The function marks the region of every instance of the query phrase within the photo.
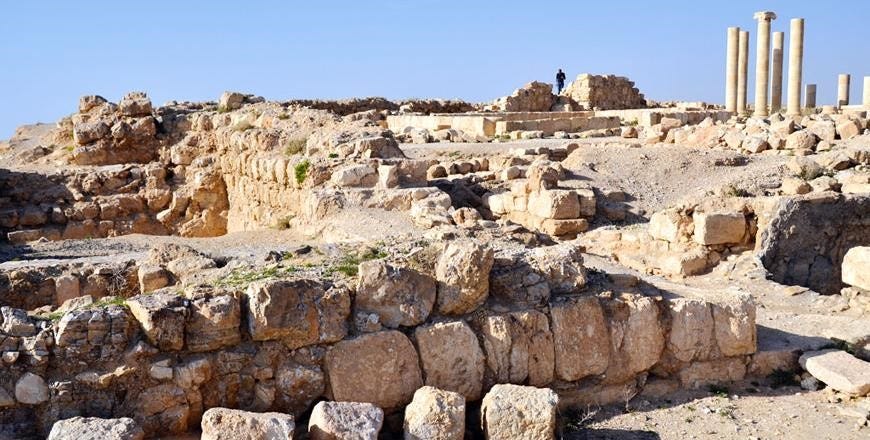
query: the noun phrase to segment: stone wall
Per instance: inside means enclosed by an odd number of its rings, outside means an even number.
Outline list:
[[[552,106],[556,103],[556,97],[552,92],[552,85],[536,81],[533,81],[516,90],[510,95],[497,99],[490,107],[493,111],[512,112],[543,112],[550,111]]]
[[[326,278],[278,270],[278,277],[238,286],[188,281],[152,292],[71,309],[51,320],[36,319],[13,307],[0,308],[0,349],[5,372],[0,378],[0,436],[44,436],[54,421],[74,416],[133,417],[150,437],[195,430],[205,409],[221,407],[303,414],[319,399],[373,403],[391,413],[402,409],[420,386],[429,385],[461,394],[472,403],[496,383],[548,385],[564,396],[565,406],[596,400],[602,402],[639,392],[647,382],[665,381],[675,387],[742,379],[756,347],[755,308],[749,296],[714,295],[712,300],[630,289],[619,295],[589,290],[579,247],[569,244],[531,249],[495,249],[468,239],[448,242],[426,273],[397,261],[374,260],[360,264],[357,278]],[[203,263],[198,275],[222,271],[202,255],[156,249],[143,263],[171,272],[188,266],[192,258]]]
[[[647,106],[645,98],[628,78],[611,75],[599,75],[581,74],[563,90],[562,95],[572,99],[584,109],[602,109],[600,110],[646,108]]]

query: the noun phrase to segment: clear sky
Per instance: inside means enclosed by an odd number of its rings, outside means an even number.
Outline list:
[[[787,31],[790,17],[806,17],[804,79],[818,85],[819,105],[835,102],[837,73],[852,73],[851,101],[860,102],[864,75],[870,75],[870,1],[773,0],[769,1],[550,1],[400,0],[264,1],[27,1],[0,2],[0,139],[8,138],[18,125],[39,121],[50,122],[75,111],[79,95],[99,94],[115,102],[128,90],[146,90],[156,105],[171,100],[215,100],[223,90],[245,91],[273,99],[300,97],[338,98],[360,96],[461,98],[471,101],[487,101],[506,94],[530,80],[553,81],[555,70],[561,66],[572,80],[578,73],[613,73],[630,77],[648,98],[723,102],[726,28],[734,25],[750,31],[749,103],[753,101],[755,30],[753,12],[768,9],[779,14],[772,30]]]

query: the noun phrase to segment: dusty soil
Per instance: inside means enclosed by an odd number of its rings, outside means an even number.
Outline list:
[[[699,439],[792,439],[796,440],[837,439],[866,439],[870,434],[870,428],[860,425],[855,413],[864,411],[870,401],[849,400],[825,390],[809,392],[795,386],[772,387],[765,383],[748,381],[733,384],[726,389],[706,389],[682,391],[660,399],[635,398],[627,406],[611,406],[603,408],[589,408],[586,412],[591,418],[579,428],[584,414],[576,415],[563,430],[565,439],[634,439],[638,440]]]

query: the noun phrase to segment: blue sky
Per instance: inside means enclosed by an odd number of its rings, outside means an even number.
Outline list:
[[[778,13],[773,29],[787,32],[790,17],[806,17],[804,81],[818,83],[819,104],[835,102],[837,73],[852,73],[852,102],[860,101],[863,76],[870,74],[870,3],[866,0],[838,1],[621,1],[599,2],[565,1],[343,1],[298,2],[237,1],[30,1],[3,2],[0,12],[0,139],[8,138],[18,125],[39,121],[48,122],[75,111],[79,95],[100,94],[115,102],[130,89],[147,91],[156,105],[171,100],[215,100],[223,90],[245,91],[274,99],[301,97],[337,98],[359,96],[463,98],[472,101],[489,101],[533,80],[551,81],[557,67],[565,69],[570,80],[582,72],[628,75],[649,98],[723,101],[726,28],[735,25],[751,31],[750,85],[749,102],[753,97],[755,30],[752,12],[767,9]]]

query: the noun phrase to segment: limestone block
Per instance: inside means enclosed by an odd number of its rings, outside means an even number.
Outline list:
[[[531,264],[546,280],[552,293],[557,294],[567,294],[576,293],[586,286],[586,273],[583,265],[582,248],[575,243],[567,242],[558,245],[535,248],[529,252],[528,259]]]
[[[93,417],[73,417],[55,422],[48,436],[48,440],[66,440],[70,439],[85,440],[141,440],[145,438],[145,433],[133,419],[127,418],[106,419]]]
[[[800,130],[791,134],[786,138],[785,147],[786,149],[795,150],[811,150],[815,147],[819,140],[817,136],[807,130]]]
[[[92,109],[106,103],[108,101],[101,96],[97,95],[85,95],[80,97],[79,102],[79,113],[86,113]]]
[[[562,220],[548,219],[543,219],[537,227],[537,229],[546,234],[553,236],[566,236],[575,235],[579,233],[587,231],[589,227],[589,220],[582,218],[578,219],[566,219]]]
[[[841,392],[857,396],[864,396],[870,394],[870,363],[857,358],[844,351],[832,349],[805,353],[800,357],[799,362],[802,367],[816,378],[830,387]]]
[[[147,293],[167,286],[170,282],[170,274],[160,266],[151,264],[144,264],[139,267],[137,273],[141,293]]]
[[[667,343],[667,348],[674,357],[683,362],[690,362],[696,360],[706,360],[713,352],[715,345],[715,341],[713,333],[714,321],[710,304],[702,300],[685,298],[678,298],[668,302],[668,310],[671,321],[671,328]]]
[[[505,384],[501,384],[493,387],[484,397],[481,408],[481,424],[487,439],[496,440],[550,440],[555,439],[556,418],[556,409],[558,402],[558,396],[551,389]]]
[[[847,251],[844,257],[842,265],[842,279],[843,283],[862,289],[870,291],[870,247],[853,247]]]
[[[225,408],[211,408],[203,414],[201,423],[202,433],[201,440],[249,440],[272,439],[292,439],[295,427],[294,420],[291,415],[276,412],[258,413]]]
[[[15,399],[20,403],[27,405],[38,405],[49,400],[49,390],[44,379],[41,376],[28,372],[19,378],[15,385]]]
[[[325,364],[333,399],[339,401],[372,403],[382,408],[391,409],[407,404],[411,399],[415,390],[423,385],[417,352],[406,336],[398,331],[384,331],[364,335],[352,340],[344,340],[334,345],[326,355]]]
[[[302,365],[289,360],[280,363],[275,372],[275,384],[276,392],[275,399],[276,407],[284,411],[299,415],[308,410],[313,402],[324,394],[326,383],[326,378],[320,367],[315,365]]]
[[[727,358],[693,363],[678,372],[677,377],[683,387],[697,388],[705,384],[734,382],[744,379],[747,370],[745,360],[741,357],[735,358]]]
[[[340,187],[374,187],[378,182],[379,176],[377,171],[367,165],[349,165],[333,171],[331,179],[332,183]]]
[[[554,342],[547,315],[533,310],[485,317],[482,327],[483,339],[488,370],[493,380],[499,383],[528,383],[534,386],[543,386],[552,382],[554,375]]]
[[[610,341],[612,349],[609,366],[605,374],[605,382],[609,384],[616,384],[625,382],[637,374],[647,370],[659,361],[662,355],[665,344],[664,330],[659,320],[659,310],[657,304],[651,298],[638,295],[624,295],[619,299],[605,303],[608,310],[606,314],[609,318],[608,324],[611,336]]]
[[[123,97],[118,104],[118,109],[119,113],[125,116],[139,117],[140,116],[147,116],[151,115],[152,109],[152,103],[145,93],[139,92],[130,92]]]
[[[432,309],[436,298],[436,283],[434,279],[413,269],[393,266],[381,260],[376,260],[360,263],[355,306],[356,310],[368,313],[375,313],[380,317],[380,321],[388,327],[395,328],[399,326],[412,326],[417,325],[425,321]]]
[[[703,273],[708,267],[708,252],[706,248],[702,247],[696,247],[684,251],[678,249],[667,253],[664,257],[660,259],[660,268],[663,273],[675,275],[689,276]]]
[[[703,245],[722,244],[734,244],[742,242],[746,233],[747,225],[743,213],[737,212],[712,213],[696,212],[693,214],[694,234],[694,240],[698,243]]]
[[[90,144],[105,137],[109,134],[109,128],[107,124],[101,121],[95,121],[76,124],[73,127],[73,138],[77,145],[85,145]]]
[[[587,376],[605,373],[608,366],[610,353],[610,338],[601,306],[595,296],[586,296],[581,298],[561,300],[550,304],[550,310],[555,351],[555,374],[558,379],[566,381],[575,381]]]
[[[735,356],[751,354],[756,351],[756,307],[751,295],[747,294],[735,294],[716,302],[712,303],[712,312],[714,324],[714,332],[720,352],[726,356]]]
[[[786,163],[786,167],[795,175],[805,180],[811,180],[822,174],[824,170],[815,160],[806,157],[798,156],[794,156]]]
[[[742,148],[747,151],[751,153],[759,153],[770,148],[766,137],[761,135],[753,135],[746,138],[743,142]]]
[[[383,188],[394,188],[399,186],[399,180],[398,167],[393,165],[380,165],[378,168],[378,187]]]
[[[812,192],[813,188],[810,184],[803,180],[798,178],[789,178],[787,177],[783,179],[780,189],[783,194],[790,195],[797,195],[806,194]]]
[[[561,219],[574,219],[580,217],[580,202],[576,192],[568,190],[551,189],[534,192],[529,195],[528,208],[530,213],[540,218]]]
[[[241,316],[241,309],[239,300],[235,295],[227,294],[226,295],[206,296],[193,299],[190,303],[190,314],[187,321],[185,332],[185,337],[187,349],[194,352],[209,351],[224,347],[234,346],[240,342],[241,336],[240,328]]]
[[[580,216],[585,217],[594,217],[596,213],[596,198],[593,189],[576,189],[572,190],[577,194],[580,205]]]
[[[323,301],[329,297],[320,283],[310,280],[273,280],[269,281],[251,283],[245,293],[248,300],[248,329],[254,341],[280,340],[289,348],[293,349],[324,342],[334,342],[342,338],[346,333],[344,321],[350,313],[350,301]]]
[[[367,403],[345,402],[328,402],[324,401],[317,404],[312,411],[309,421],[309,436],[311,440],[377,440],[383,424],[384,415],[383,410],[374,405]]]
[[[691,234],[693,230],[693,225],[690,219],[686,216],[682,215],[677,209],[670,208],[655,213],[651,216],[648,228],[648,232],[653,238],[674,243],[680,242],[685,237]]]
[[[437,304],[439,313],[450,315],[459,315],[471,312],[482,305],[487,300],[489,289],[489,274],[494,262],[493,250],[488,246],[473,240],[459,240],[450,242],[438,260],[435,272],[437,283]]]
[[[425,377],[425,385],[459,393],[467,400],[472,401],[480,399],[485,363],[484,356],[475,334],[463,320],[445,323],[438,323],[424,327],[418,327],[414,333]]]
[[[861,125],[857,122],[853,120],[846,119],[840,123],[836,127],[836,131],[840,138],[845,140],[850,139],[859,135],[863,132]]]
[[[26,311],[8,306],[2,306],[0,309],[0,317],[3,317],[0,321],[0,330],[8,335],[18,337],[28,337],[36,335],[37,331],[35,320],[28,316]]]
[[[79,297],[80,295],[80,285],[78,277],[70,274],[66,274],[58,277],[55,280],[56,304],[62,304],[68,300]]]
[[[424,386],[415,392],[413,400],[405,409],[404,424],[404,440],[426,440],[431,439],[460,440],[464,438],[465,432],[465,399],[461,394],[442,390],[428,386]]]
[[[139,323],[150,343],[163,351],[173,351],[182,350],[184,343],[184,331],[187,309],[184,303],[184,298],[174,293],[156,293],[145,295],[139,295],[129,298],[126,302],[130,311]]]
[[[817,120],[809,124],[806,131],[815,135],[821,140],[832,142],[836,139],[836,130],[835,123],[830,120]]]

